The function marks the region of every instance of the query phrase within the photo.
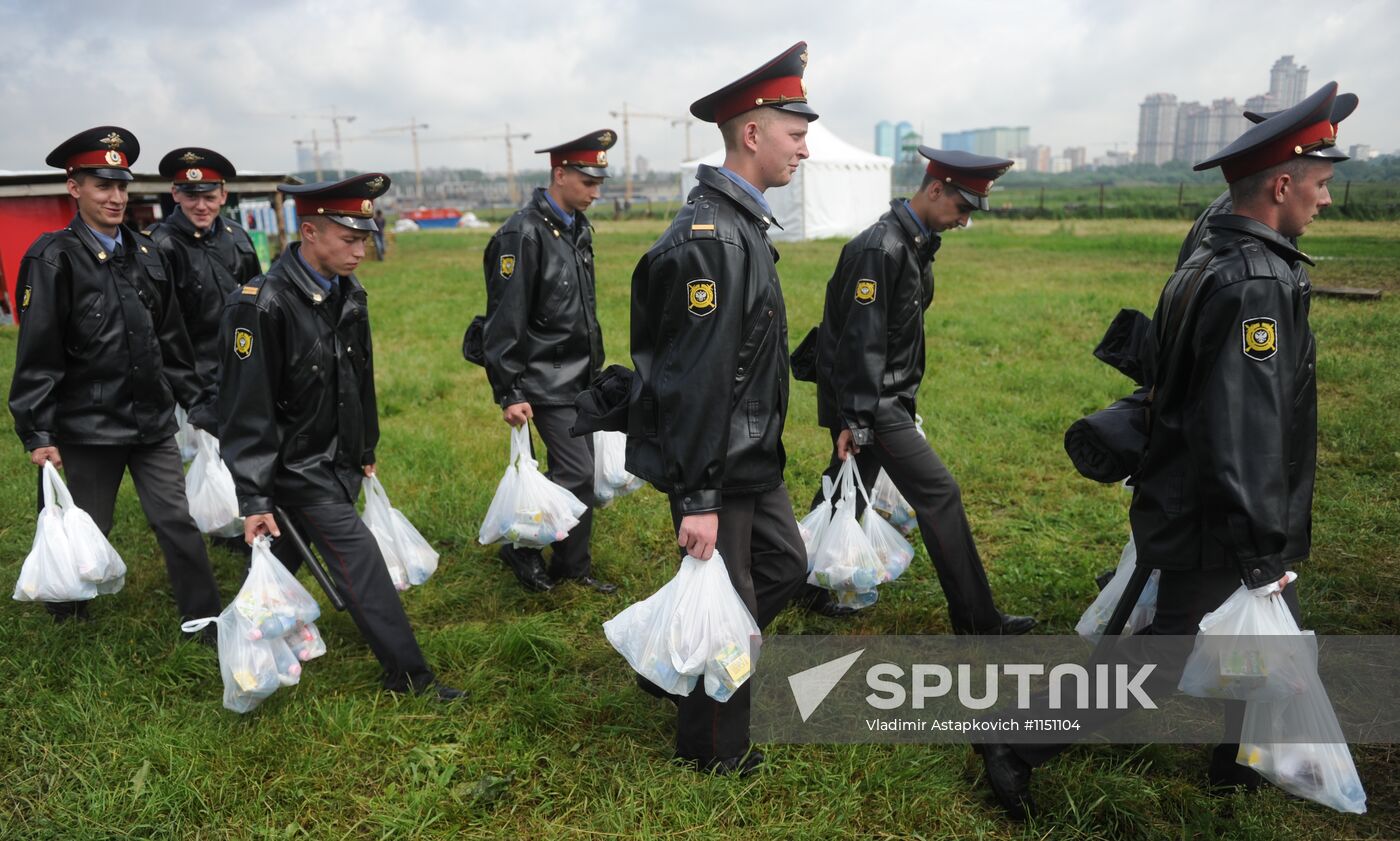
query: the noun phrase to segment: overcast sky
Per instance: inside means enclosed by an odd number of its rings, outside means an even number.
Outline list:
[[[1400,146],[1400,65],[1394,38],[1400,30],[1400,4],[1391,0],[1230,2],[1226,0],[978,2],[768,2],[717,0],[675,8],[661,2],[504,0],[465,2],[243,0],[187,3],[0,1],[0,169],[41,169],[48,150],[78,130],[108,122],[128,128],[142,141],[138,170],[154,171],[159,157],[176,145],[204,145],[224,153],[242,170],[293,169],[296,140],[330,136],[330,109],[358,117],[341,129],[347,139],[416,120],[431,127],[421,134],[423,165],[505,170],[505,149],[501,141],[425,141],[467,134],[502,133],[506,123],[532,137],[516,146],[516,168],[544,166],[530,151],[604,127],[622,128],[613,109],[683,116],[692,100],[748,72],[799,39],[809,41],[808,96],[828,128],[859,147],[870,149],[877,120],[908,120],[936,145],[941,132],[996,125],[1029,125],[1032,144],[1088,146],[1091,157],[1115,145],[1135,149],[1139,103],[1148,92],[1173,92],[1183,100],[1244,99],[1267,90],[1272,62],[1286,53],[1310,69],[1309,88],[1333,79],[1360,96],[1360,109],[1342,126],[1341,146],[1365,142],[1390,153]],[[684,153],[684,129],[659,119],[634,119],[630,145],[656,167],[673,169]],[[410,170],[413,161],[407,134],[344,143],[346,166],[361,169]],[[693,130],[696,156],[719,145],[714,127],[698,123]]]

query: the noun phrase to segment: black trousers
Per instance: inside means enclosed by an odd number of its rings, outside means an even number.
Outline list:
[[[577,416],[576,408],[568,407],[533,407],[535,425],[546,448],[546,477],[572,493],[589,508],[565,539],[552,544],[552,557],[547,571],[552,579],[579,578],[591,575],[590,542],[594,508],[597,502],[594,490],[594,459],[592,434],[573,438],[569,431]]]
[[[383,668],[383,685],[392,691],[421,690],[431,684],[435,678],[426,663],[389,573],[377,542],[351,503],[345,502],[296,507],[284,506],[300,534],[319,551],[334,583],[344,597],[349,613]],[[303,560],[288,539],[274,540],[272,551],[294,573]]]
[[[176,606],[183,620],[215,616],[222,610],[219,593],[202,536],[189,514],[185,488],[185,476],[179,451],[172,437],[159,443],[146,445],[86,445],[57,443],[68,487],[76,505],[87,513],[105,536],[111,534],[117,493],[124,474],[129,469],[141,506],[162,550]],[[47,610],[58,616],[85,612],[86,602],[46,603]],[[38,507],[43,507],[42,472],[39,477]]]
[[[763,630],[790,601],[806,577],[806,554],[785,484],[760,495],[723,497],[719,518],[716,550],[723,557],[731,582]],[[750,686],[748,681],[724,704],[706,695],[702,679],[690,695],[679,700],[676,753],[679,757],[701,761],[742,755],[749,750]],[[671,504],[673,522],[678,529],[682,516],[673,497]]]
[[[965,634],[1000,630],[1003,616],[995,605],[988,580],[974,541],[963,505],[959,486],[927,441],[912,427],[897,429],[876,431],[873,444],[863,446],[856,457],[861,479],[868,490],[874,483],[882,467],[916,513],[919,529],[947,600],[951,625],[956,633]],[[832,431],[833,453],[826,474],[834,479],[842,464],[833,446],[840,432]],[[812,586],[811,598],[826,598],[826,592]],[[823,500],[819,489],[812,505],[813,509]],[[865,502],[860,499],[857,510],[858,517]]]
[[[1159,657],[1152,658],[1159,666],[1143,684],[1144,692],[1155,699],[1172,694],[1180,680],[1182,665],[1190,649],[1182,649],[1178,643],[1197,634],[1202,617],[1220,606],[1241,584],[1240,573],[1232,568],[1184,571],[1162,570],[1160,574],[1157,606],[1153,621],[1140,634],[1175,637],[1170,651],[1164,646]],[[1014,752],[1032,766],[1041,764],[1070,747],[1072,743],[1054,744],[1018,744],[1010,746]],[[1245,701],[1223,701],[1225,723],[1222,744],[1237,744],[1243,724]],[[1081,737],[1127,714],[1128,710],[1093,710],[1079,716]],[[1038,694],[1032,697],[1031,709],[1023,714],[1026,718],[1055,717],[1049,710],[1046,695]],[[1301,619],[1296,585],[1289,585],[1282,594],[1295,620]],[[1108,662],[1142,666],[1131,657],[1111,658]],[[1097,690],[1090,688],[1090,698]]]

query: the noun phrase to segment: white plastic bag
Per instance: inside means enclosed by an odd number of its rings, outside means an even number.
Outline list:
[[[1256,771],[1284,791],[1343,812],[1359,814],[1366,812],[1366,795],[1329,698],[1316,671],[1316,649],[1314,640],[1307,668],[1310,672],[1308,687],[1298,695],[1274,702],[1247,701],[1237,762]],[[1316,743],[1280,742],[1280,738],[1297,737],[1300,733],[1324,740]]]
[[[830,523],[824,531],[811,563],[812,570],[807,582],[830,590],[868,591],[875,588],[885,576],[884,568],[868,536],[855,517],[857,476],[854,459],[847,459],[838,473],[836,481],[841,493]]]
[[[1087,639],[1096,640],[1101,637],[1135,569],[1137,556],[1132,534],[1120,554],[1120,560],[1112,578],[1082,615],[1076,626],[1076,632]],[[1150,624],[1155,615],[1160,572],[1154,569],[1123,629],[1124,635],[1139,632]]]
[[[831,478],[823,474],[821,478],[822,485],[823,501],[814,508],[799,522],[798,526],[806,550],[809,576],[811,574],[816,551],[822,536],[830,523],[834,508],[833,502],[834,484]]]
[[[625,469],[627,435],[621,432],[601,430],[593,433],[594,455],[594,491],[599,507],[605,507],[613,501],[642,487],[643,481]]]
[[[223,707],[238,713],[248,713],[276,691],[282,684],[279,676],[277,659],[269,640],[252,638],[254,628],[235,605],[228,605],[219,616],[193,620],[182,624],[181,629],[187,633],[196,633],[212,622],[218,625],[218,652],[223,688]]]
[[[119,555],[87,513],[78,508],[52,463],[46,462],[41,470],[45,504],[39,515],[31,551],[24,561],[13,595],[14,600],[54,602],[89,600],[100,594],[116,593],[123,586],[126,567]]]
[[[873,589],[866,591],[836,591],[833,595],[836,604],[840,607],[858,611],[874,606],[877,602],[879,597],[878,590]]]
[[[679,595],[686,590],[699,569],[700,562],[687,558],[681,565],[678,573],[652,595],[627,607],[603,625],[606,638],[638,674],[668,693],[681,696],[689,695],[697,683],[698,675],[681,675],[672,662],[670,629]]]
[[[753,660],[750,643],[760,633],[756,621],[733,586],[721,555],[717,550],[708,561],[700,561],[688,556],[681,562],[698,565],[693,577],[686,583],[676,602],[674,619],[670,626],[672,665],[682,675],[704,676],[705,693],[718,702],[727,702],[752,674]]]
[[[189,463],[197,456],[196,428],[188,422],[188,415],[184,408],[177,404],[175,408],[175,419],[177,426],[175,440],[181,454],[182,462]]]
[[[529,430],[527,424],[512,428],[510,461],[479,531],[480,544],[510,543],[517,547],[542,548],[565,538],[588,508],[572,493],[547,479],[538,469],[538,463],[530,454]]]
[[[1305,659],[1297,656],[1304,646],[1300,641],[1302,634],[1280,593],[1260,598],[1241,585],[1219,608],[1203,617],[1191,654],[1184,665],[1179,687],[1182,692],[1196,697],[1256,701],[1273,701],[1296,695],[1310,686],[1309,671]]]
[[[900,577],[908,568],[914,556],[913,548],[896,527],[886,520],[867,503],[867,507],[862,516],[862,528],[875,552],[882,569],[879,583],[889,583]]]
[[[870,506],[886,519],[904,536],[908,536],[917,526],[917,514],[900,493],[884,469],[882,468],[870,490]]]
[[[192,434],[196,451],[185,481],[185,490],[191,516],[201,533],[224,537],[235,537],[243,534],[243,520],[239,515],[239,508],[232,476],[220,456],[219,442],[206,431],[195,429]]]
[[[271,540],[265,535],[254,540],[248,575],[232,605],[246,622],[254,640],[270,640],[279,638],[296,629],[299,623],[312,624],[320,615],[319,606],[310,594],[291,573],[271,552]]]
[[[326,645],[315,623],[299,623],[296,627],[283,638],[292,651],[300,661],[305,662],[325,654],[327,650]]]
[[[382,485],[377,476],[369,476],[363,483],[365,502],[363,520],[375,537],[383,555],[395,587],[401,592],[411,585],[422,585],[438,568],[439,555],[402,513],[393,508]]]

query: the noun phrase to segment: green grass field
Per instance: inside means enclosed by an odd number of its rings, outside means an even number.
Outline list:
[[[1078,748],[1037,771],[1034,786],[1046,817],[1024,828],[1001,819],[966,746],[773,746],[765,772],[746,780],[704,778],[668,765],[673,736],[672,707],[641,694],[599,629],[605,619],[662,584],[675,568],[674,538],[663,497],[648,488],[598,514],[593,553],[599,574],[623,585],[611,599],[568,586],[545,596],[525,594],[475,534],[507,455],[507,434],[481,371],[459,357],[462,329],[485,305],[480,259],[486,233],[424,233],[399,236],[387,262],[367,264],[360,275],[370,293],[383,432],[378,465],[390,498],[443,553],[438,575],[404,597],[421,643],[443,680],[471,692],[470,704],[449,707],[379,692],[377,664],[345,614],[325,615],[320,623],[331,652],[249,716],[224,711],[215,652],[181,640],[159,553],[128,482],[123,488],[111,539],[131,568],[124,591],[95,601],[93,624],[55,626],[39,606],[6,601],[0,608],[0,839],[668,838],[1337,839],[1400,837],[1400,754],[1386,745],[1353,749],[1371,802],[1367,816],[1345,816],[1273,793],[1215,799],[1202,793],[1207,752],[1191,745]],[[994,221],[947,236],[936,265],[937,295],[927,320],[930,357],[920,405],[931,440],[960,482],[994,589],[1004,610],[1040,616],[1044,633],[1068,633],[1095,592],[1093,574],[1114,564],[1126,535],[1126,492],[1078,477],[1061,448],[1067,424],[1130,390],[1128,381],[1089,354],[1119,307],[1152,308],[1188,224],[1177,221]],[[1390,294],[1378,304],[1317,299],[1312,320],[1319,344],[1320,454],[1312,561],[1300,570],[1305,624],[1319,633],[1400,633],[1400,343],[1400,226],[1326,220],[1302,242],[1319,259],[1316,283],[1384,286]],[[922,547],[908,575],[884,589],[878,607],[845,624],[788,610],[770,630],[783,633],[908,634],[949,632],[946,603]],[[610,361],[627,363],[629,279],[635,260],[661,230],[661,222],[598,224],[599,307]],[[0,446],[0,583],[8,594],[34,534],[34,474],[16,438]],[[794,345],[820,316],[823,287],[841,243],[826,241],[780,247]],[[795,384],[786,440],[792,497],[804,511],[828,455],[811,385]],[[227,599],[240,585],[244,559],[220,549],[210,551]],[[0,383],[9,381],[16,332],[0,329]]]

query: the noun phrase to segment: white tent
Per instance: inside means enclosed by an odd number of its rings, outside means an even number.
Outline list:
[[[891,197],[891,160],[859,149],[843,141],[817,120],[810,124],[807,140],[810,157],[801,164],[789,186],[766,190],[765,195],[782,230],[770,229],[769,234],[775,241],[794,241],[833,237],[851,237],[871,224],[888,208]],[[699,164],[718,166],[724,162],[723,149],[681,165],[683,188],[687,196],[696,183],[696,172]]]

